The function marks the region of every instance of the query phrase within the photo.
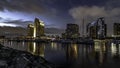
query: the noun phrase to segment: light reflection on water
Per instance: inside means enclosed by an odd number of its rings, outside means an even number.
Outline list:
[[[39,45],[38,43],[32,42],[28,42],[27,44],[28,46],[27,51],[35,55],[38,55],[44,57],[44,53],[45,45],[43,44]]]
[[[64,67],[75,68],[81,68],[79,67],[86,68],[90,67],[95,68],[101,68],[99,67],[105,68],[109,67],[114,68],[114,66],[118,66],[120,67],[118,63],[120,63],[120,44],[109,43],[100,41],[96,41],[95,44],[95,45],[76,44],[68,44],[52,43],[54,42],[50,43],[46,43],[48,44],[43,43],[27,42],[6,42],[5,45],[6,46],[14,48],[20,50],[27,51],[35,55],[38,55],[43,57],[50,62],[54,64],[59,65]]]

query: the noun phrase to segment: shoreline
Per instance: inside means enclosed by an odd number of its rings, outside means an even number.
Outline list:
[[[53,65],[45,60],[43,57],[37,56],[25,51],[22,51],[14,49],[7,47],[4,46],[0,44],[0,68],[53,68]]]

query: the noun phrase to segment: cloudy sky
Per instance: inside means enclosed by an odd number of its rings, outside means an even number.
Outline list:
[[[35,17],[39,18],[40,19],[45,22],[46,27],[52,27],[61,28],[65,28],[66,24],[69,23],[76,23],[80,25],[81,26],[82,21],[83,17],[85,19],[85,23],[87,23],[91,22],[95,20],[99,17],[105,17],[105,20],[108,25],[108,29],[111,29],[113,23],[116,22],[120,22],[119,17],[120,19],[120,0],[0,0],[0,26],[19,26],[26,27],[28,23],[33,23]]]

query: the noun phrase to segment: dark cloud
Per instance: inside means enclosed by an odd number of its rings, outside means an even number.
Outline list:
[[[59,0],[1,0],[0,2],[0,6],[3,8],[5,8],[0,10],[4,10],[5,9],[6,10],[10,12],[21,12],[22,16],[26,17],[23,15],[27,13],[29,17],[30,14],[32,17],[32,18],[37,17],[39,17],[41,19],[45,20],[45,21],[54,23],[53,20],[55,19],[59,19],[59,15],[56,14],[60,14],[57,12],[59,11],[55,9],[57,8],[53,8],[55,7],[54,3],[57,1]],[[17,15],[16,16],[17,18]]]
[[[6,9],[10,11],[28,12],[39,13],[43,13],[48,12],[46,13],[51,12],[56,13],[57,10],[61,11],[66,10],[66,11],[72,7],[87,5],[87,6],[91,6],[95,5],[100,6],[117,7],[119,6],[120,8],[120,3],[119,5],[120,1],[118,0],[1,0],[0,3],[0,10],[2,10]]]
[[[6,9],[10,11],[17,11],[21,12],[19,11],[24,12],[29,12],[38,13],[42,13],[46,11],[46,7],[43,5],[43,1],[41,0],[1,0],[0,3],[0,9],[2,10]],[[50,0],[46,0],[48,1]]]
[[[36,13],[41,14],[49,11],[50,12],[51,12],[53,11],[53,7],[52,9],[47,7],[49,7],[49,4],[51,4],[55,2],[57,0],[1,0],[0,3],[0,10],[4,10],[5,9],[9,11],[16,11],[21,12],[32,13]]]

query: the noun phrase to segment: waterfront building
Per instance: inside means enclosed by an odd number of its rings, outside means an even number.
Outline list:
[[[28,24],[27,31],[28,29],[28,37],[31,37],[32,39],[34,32],[34,25],[32,24]]]
[[[104,22],[104,18],[102,16],[100,19],[99,17],[96,21],[92,21],[94,22],[88,24],[87,27],[87,33],[88,37],[90,37],[96,39],[96,38],[99,39],[104,39],[106,37],[107,33],[107,26]]]
[[[34,24],[28,24],[28,37],[40,38],[45,35],[44,32],[44,22],[40,20],[37,18],[35,18]]]
[[[92,38],[98,38],[99,36],[99,32],[98,31],[100,28],[100,26],[96,25],[95,26],[91,26],[89,29],[89,34],[91,35],[88,35]],[[107,36],[107,24],[104,24],[101,26],[105,27],[101,29],[105,32],[101,32],[105,34],[101,35],[105,37]]]
[[[113,34],[117,36],[118,35],[120,35],[120,23],[114,23],[113,27],[113,31],[114,33]]]
[[[66,36],[67,39],[72,38],[78,38],[79,36],[79,26],[76,24],[67,24],[67,29],[66,27],[65,34],[64,32],[62,36],[65,38]]]
[[[34,25],[34,37],[38,37],[41,38],[39,37],[44,36],[44,22],[40,20],[37,18],[35,18]]]
[[[92,38],[97,38],[97,26],[91,26],[89,29],[89,36]]]

